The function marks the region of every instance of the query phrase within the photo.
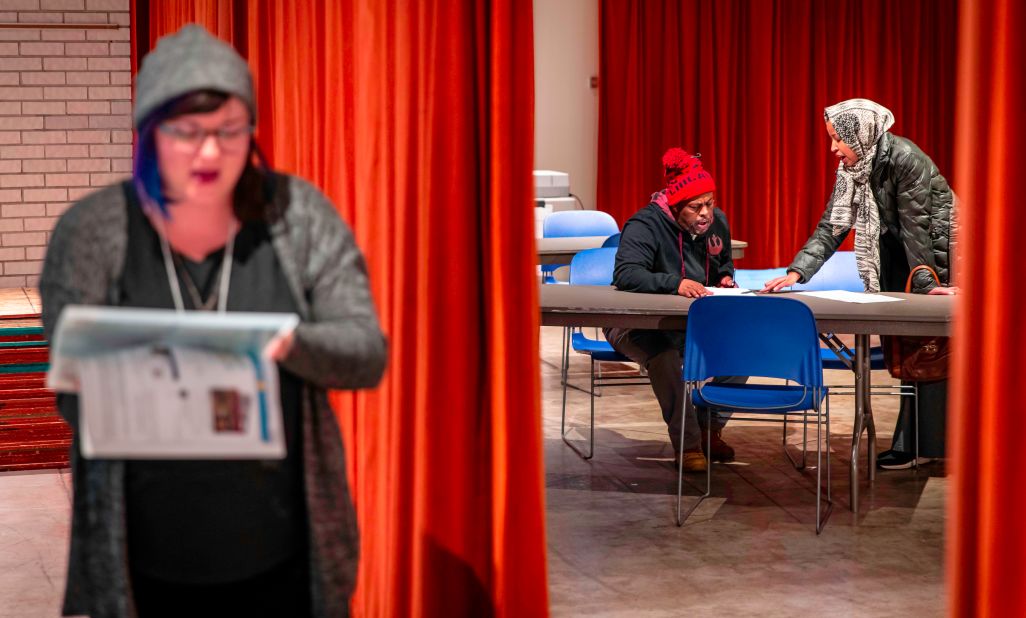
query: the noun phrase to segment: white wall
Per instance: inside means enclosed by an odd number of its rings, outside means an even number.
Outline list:
[[[598,28],[599,11],[598,0],[533,0],[534,16],[535,83],[535,168],[559,170],[570,174],[571,191],[580,197],[586,209],[595,209],[597,154],[598,102],[597,90],[589,86],[589,77],[599,75]]]

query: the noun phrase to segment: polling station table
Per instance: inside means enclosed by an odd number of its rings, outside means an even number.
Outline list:
[[[574,255],[584,250],[601,247],[607,236],[591,236],[585,237],[536,238],[537,254],[537,265],[565,265],[570,263]],[[732,259],[737,260],[744,257],[744,252],[748,245],[745,241],[732,240],[731,247]]]
[[[858,453],[863,432],[867,433],[868,476],[871,481],[875,478],[876,433],[870,400],[871,375],[869,353],[871,335],[950,336],[955,297],[889,293],[884,295],[905,299],[901,302],[861,304],[811,297],[792,292],[773,295],[796,299],[812,309],[819,333],[851,334],[855,336],[855,359],[853,369],[855,377],[855,417],[851,443],[850,488],[851,509],[857,512],[858,496]],[[622,292],[606,286],[540,285],[541,324],[545,326],[612,327],[685,331],[688,309],[693,301],[679,296]]]

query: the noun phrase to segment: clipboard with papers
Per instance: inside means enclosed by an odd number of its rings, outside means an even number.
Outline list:
[[[295,314],[184,312],[166,310],[84,306],[68,306],[63,312],[56,328],[47,385],[58,392],[78,394],[81,454],[88,458],[145,459],[271,459],[285,457],[282,414],[275,361],[264,352],[272,341],[288,335],[300,322]]]

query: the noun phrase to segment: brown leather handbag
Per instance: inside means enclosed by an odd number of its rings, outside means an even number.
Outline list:
[[[892,376],[898,379],[909,381],[934,381],[947,379],[950,352],[949,337],[888,336],[881,338],[887,369]],[[913,277],[917,271],[927,270],[940,286],[939,277],[933,269],[925,265],[917,265],[911,272],[907,280],[905,292],[911,293]]]

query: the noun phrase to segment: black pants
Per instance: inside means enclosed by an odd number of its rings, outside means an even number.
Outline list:
[[[921,457],[941,458],[945,457],[946,413],[948,380],[932,382],[918,382],[919,412],[919,453]],[[902,397],[900,410],[893,436],[892,449],[896,451],[913,454],[915,446],[913,438],[916,434],[914,409],[912,398]],[[912,382],[903,382],[904,385]]]
[[[224,584],[186,584],[167,582],[133,571],[131,575],[135,602],[140,618],[187,617],[193,618],[239,616],[267,618],[306,617],[311,615],[307,555],[302,554],[250,579]]]

